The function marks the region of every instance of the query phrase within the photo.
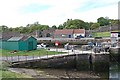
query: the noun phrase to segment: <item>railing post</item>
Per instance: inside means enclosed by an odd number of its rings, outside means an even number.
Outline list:
[[[25,56],[26,58],[26,62],[27,60],[27,55]]]
[[[6,59],[8,62],[8,57],[6,55]]]
[[[19,60],[19,54],[18,56],[18,62]]]
[[[68,56],[69,54],[69,48],[68,50]]]
[[[39,53],[39,60],[40,58],[40,51]]]
[[[75,55],[75,50],[73,50],[73,51]]]
[[[33,61],[34,59],[34,53],[33,55]]]
[[[46,53],[47,55],[47,59],[48,57],[48,51]]]
[[[13,61],[13,56],[11,56],[11,61]]]

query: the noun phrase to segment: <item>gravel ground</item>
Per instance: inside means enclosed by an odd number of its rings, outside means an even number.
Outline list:
[[[59,79],[66,78],[100,78],[99,75],[89,71],[76,71],[75,69],[71,70],[59,69],[32,69],[18,68],[9,68],[10,71],[22,74],[25,74],[34,78],[55,78]]]

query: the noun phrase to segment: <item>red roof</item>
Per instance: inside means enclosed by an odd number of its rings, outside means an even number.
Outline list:
[[[54,34],[73,34],[73,29],[64,29],[62,30],[55,30]]]
[[[81,33],[85,33],[85,30],[83,29],[65,29],[61,30],[55,30],[54,34],[76,34]]]
[[[81,33],[85,33],[85,29],[74,29],[74,34]]]

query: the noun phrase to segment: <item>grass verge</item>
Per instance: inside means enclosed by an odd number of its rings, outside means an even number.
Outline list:
[[[0,62],[2,65],[1,67],[0,65],[0,73],[1,73],[0,77],[3,78],[5,79],[3,80],[10,80],[8,79],[6,78],[33,78],[30,76],[28,76],[24,74],[21,74],[9,71],[7,66],[10,65],[8,63],[4,62]]]
[[[44,49],[40,49],[31,51],[20,51],[14,52],[10,50],[4,50],[0,49],[0,52],[2,52],[0,56],[2,55],[3,56],[34,56],[32,55],[37,56],[50,55],[58,54],[62,54],[64,52],[58,52],[52,51],[48,51]]]

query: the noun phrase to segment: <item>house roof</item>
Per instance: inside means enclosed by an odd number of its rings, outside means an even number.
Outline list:
[[[85,29],[64,29],[62,30],[55,30],[54,34],[74,34],[72,33],[76,34],[81,33],[85,33]]]
[[[55,30],[54,34],[73,34],[73,29],[64,29],[62,30]]]
[[[83,33],[85,33],[85,29],[74,29],[74,34]]]
[[[47,29],[49,30],[44,30],[43,29],[42,34],[52,33],[56,30],[54,29]]]
[[[20,36],[20,33],[18,32],[1,32],[0,35],[0,39],[5,40],[7,40],[14,36]]]

